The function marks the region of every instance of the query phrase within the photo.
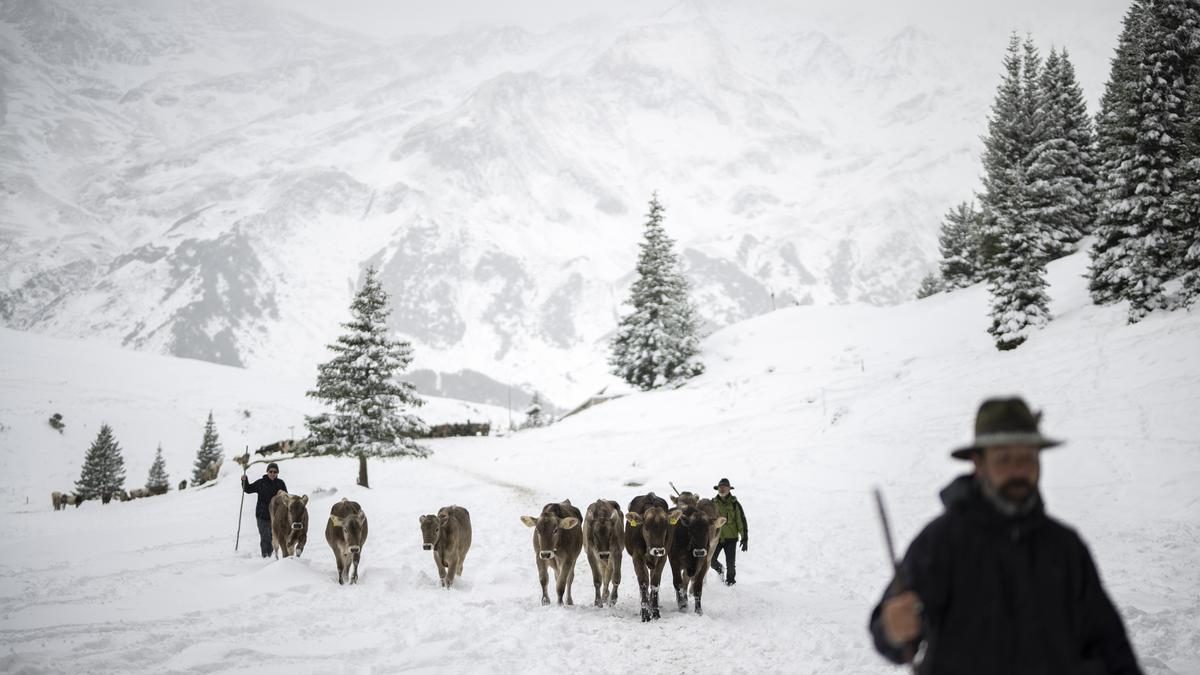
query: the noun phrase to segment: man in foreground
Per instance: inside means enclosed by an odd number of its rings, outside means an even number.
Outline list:
[[[920,650],[917,673],[1024,674],[1141,674],[1121,620],[1103,588],[1090,553],[1075,531],[1047,515],[1039,492],[1040,450],[1061,444],[1039,434],[1039,419],[1020,398],[986,400],[977,411],[974,443],[951,453],[954,458],[973,461],[976,473],[957,477],[941,494],[947,511],[924,528],[912,543],[900,566],[898,583],[893,583],[873,612],[869,624],[877,651],[895,663],[911,662]]]

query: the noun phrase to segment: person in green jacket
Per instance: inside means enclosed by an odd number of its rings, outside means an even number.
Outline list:
[[[731,491],[733,487],[728,478],[722,478],[713,488],[719,493],[713,500],[719,515],[727,519],[720,531],[718,545],[712,556],[711,567],[719,574],[723,574],[726,586],[736,584],[736,550],[739,534],[741,538],[741,551],[748,551],[748,524],[743,508]],[[724,550],[727,570],[717,561],[717,557]]]

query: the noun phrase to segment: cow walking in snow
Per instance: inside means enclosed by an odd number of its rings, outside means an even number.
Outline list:
[[[583,525],[584,544],[589,564],[591,568],[595,590],[595,606],[614,605],[617,599],[621,576],[623,544],[623,526],[624,518],[617,501],[598,500],[588,506]]]
[[[270,513],[272,532],[272,547],[277,557],[300,556],[307,542],[308,514],[306,506],[308,502],[308,495],[299,496],[280,491],[270,500]]]
[[[667,561],[667,554],[673,543],[674,530],[673,526],[681,514],[678,510],[668,511],[667,502],[652,492],[632,499],[625,517],[624,540],[626,551],[630,554],[638,580],[641,599],[641,617],[643,622],[660,618],[659,603],[659,589],[662,573]]]
[[[702,598],[704,581],[709,568],[710,556],[715,547],[722,527],[727,518],[719,516],[715,505],[708,499],[699,499],[695,506],[688,506],[683,509],[678,519],[672,527],[674,531],[669,553],[672,578],[679,610],[686,611],[688,603],[687,598],[689,594],[694,598],[696,614],[702,614]]]
[[[542,605],[550,605],[547,589],[549,568],[554,567],[558,604],[563,606],[565,594],[566,605],[573,605],[571,589],[576,561],[583,547],[583,537],[579,526],[582,520],[582,513],[568,501],[546,504],[539,517],[521,516],[522,523],[534,530],[532,543],[535,554],[535,562],[542,591]]]
[[[344,584],[348,573],[350,585],[357,583],[361,550],[367,538],[368,530],[367,518],[358,503],[344,499],[333,505],[325,531],[325,537],[333,552],[337,566],[339,584]]]
[[[422,535],[423,549],[431,551],[439,576],[441,585],[448,589],[452,587],[455,578],[462,574],[464,561],[472,542],[472,530],[469,512],[461,506],[453,505],[441,508],[436,515],[422,515],[419,519]]]

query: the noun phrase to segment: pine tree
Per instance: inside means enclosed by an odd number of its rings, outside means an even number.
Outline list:
[[[155,458],[150,469],[145,487],[152,494],[158,495],[166,493],[169,488],[169,477],[165,469],[165,462],[163,457],[161,444],[159,444],[156,453]]]
[[[318,375],[315,389],[306,393],[333,408],[330,412],[305,418],[312,440],[304,451],[307,455],[354,456],[359,459],[359,484],[369,488],[367,457],[429,456],[430,450],[414,442],[414,437],[429,433],[424,421],[409,410],[424,405],[413,384],[397,380],[396,376],[405,371],[412,359],[412,347],[408,341],[392,339],[386,322],[389,314],[388,296],[378,280],[375,267],[368,267],[362,288],[351,303],[351,320],[341,325],[348,331],[327,348],[335,354],[331,360],[318,366]]]
[[[210,410],[205,426],[201,445],[197,452],[193,473],[192,485],[197,486],[216,478],[216,472],[224,458],[224,452],[218,437],[212,412]]]
[[[946,213],[939,237],[939,246],[941,257],[939,268],[941,286],[947,289],[963,288],[983,280],[980,245],[981,213],[976,210],[973,203],[963,202]],[[935,279],[937,275],[929,275]],[[927,288],[923,280],[923,288]]]
[[[688,296],[688,284],[680,269],[680,263],[673,249],[673,242],[663,228],[663,208],[655,193],[652,197],[636,269],[637,277],[632,286],[628,303],[634,310],[620,320],[617,333],[611,344],[612,352],[609,359],[612,373],[644,391],[703,373],[703,365],[698,359],[699,343],[695,310]]]
[[[525,420],[521,428],[536,428],[546,426],[549,422],[545,417],[543,413],[539,392],[535,392],[530,404],[525,411]]]
[[[1186,83],[1190,45],[1198,27],[1194,0],[1153,0],[1150,4],[1150,18],[1145,35],[1138,109],[1140,121],[1136,141],[1137,153],[1132,164],[1132,177],[1137,183],[1130,201],[1132,252],[1129,268],[1133,279],[1128,292],[1130,324],[1139,321],[1152,311],[1169,307],[1163,286],[1182,268],[1182,261],[1175,258],[1183,224],[1177,220],[1173,204],[1183,157],[1182,137],[1186,134],[1185,105],[1188,93]]]
[[[1061,55],[1052,49],[1037,85],[1040,92],[1040,103],[1035,112],[1037,128],[1042,139],[1033,149],[1029,162],[1030,218],[1043,235],[1042,247],[1047,259],[1052,260],[1075,251],[1077,243],[1091,227],[1094,216],[1093,197],[1095,178],[1091,163],[1092,132],[1081,90],[1076,80],[1073,67],[1065,50]]]
[[[922,279],[916,295],[916,299],[922,299],[936,294],[941,292],[947,288],[942,279],[935,273],[930,273]]]
[[[985,191],[981,196],[985,209],[981,245],[991,301],[993,323],[989,330],[1000,350],[1013,349],[1025,341],[1029,329],[1042,327],[1050,318],[1046,293],[1044,233],[1031,218],[1030,210],[1032,193],[1028,183],[1026,162],[1045,133],[1044,121],[1040,113],[1040,61],[1031,39],[1023,47],[1015,33],[1011,38],[1004,62],[1005,72],[992,107],[984,153]]]
[[[80,477],[76,484],[76,492],[85,499],[94,499],[99,497],[105,505],[110,501],[112,497],[122,491],[125,478],[124,463],[120,448],[109,425],[103,423],[95,440],[86,453]]]
[[[1188,307],[1200,297],[1200,47],[1193,52],[1194,62],[1189,74],[1188,94],[1185,121],[1185,132],[1181,140],[1183,149],[1182,168],[1179,174],[1179,188],[1173,195],[1171,206],[1176,220],[1180,223],[1179,238],[1175,245],[1175,257],[1180,260],[1179,269],[1182,286],[1176,307]]]
[[[1097,123],[1097,198],[1098,204],[1094,243],[1090,251],[1089,289],[1094,304],[1107,304],[1127,298],[1132,279],[1130,265],[1134,244],[1131,238],[1132,224],[1132,200],[1137,183],[1132,173],[1137,148],[1142,60],[1146,33],[1152,20],[1148,1],[1134,0],[1124,18],[1123,27],[1102,98]]]

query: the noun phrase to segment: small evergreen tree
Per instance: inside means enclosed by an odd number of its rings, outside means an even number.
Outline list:
[[[612,373],[644,391],[700,374],[704,366],[698,359],[699,343],[695,310],[688,296],[688,284],[680,269],[680,263],[673,249],[673,242],[663,228],[663,208],[655,193],[652,197],[636,269],[637,277],[632,286],[628,303],[634,310],[620,320],[609,360]]]
[[[982,272],[980,244],[981,214],[975,208],[973,203],[963,202],[946,213],[939,237],[939,246],[941,257],[939,268],[941,285],[948,289],[963,288],[982,280]],[[931,275],[925,279],[937,280],[937,275]],[[926,288],[924,280],[921,288]],[[939,288],[932,292],[938,292]]]
[[[197,486],[215,478],[216,469],[224,459],[224,452],[217,433],[212,412],[210,410],[205,426],[201,445],[197,452],[193,473],[192,485]]]
[[[108,504],[112,497],[122,491],[125,478],[124,463],[120,447],[114,437],[111,427],[103,423],[95,440],[86,453],[80,477],[76,484],[76,492],[85,499],[101,498],[103,504]]]
[[[542,404],[539,392],[535,392],[530,404],[525,411],[525,420],[522,425],[522,428],[536,428],[545,426],[550,423],[542,411]]]
[[[165,462],[163,457],[161,444],[159,444],[156,453],[155,458],[150,469],[145,487],[152,494],[158,495],[166,493],[169,488],[169,477],[165,469]]]
[[[1147,0],[1134,0],[1123,21],[1123,27],[1102,98],[1097,123],[1097,216],[1094,230],[1095,241],[1090,251],[1089,289],[1094,304],[1107,304],[1127,298],[1132,279],[1130,265],[1134,244],[1131,237],[1132,223],[1132,201],[1138,182],[1131,172],[1138,149],[1137,144],[1140,98],[1141,69],[1146,31],[1152,20]]]
[[[942,280],[936,273],[930,273],[922,279],[916,295],[916,299],[922,299],[939,293],[947,289]]]
[[[405,371],[412,359],[412,347],[408,341],[392,339],[386,322],[389,314],[388,296],[378,280],[375,267],[368,267],[362,287],[351,303],[351,321],[341,324],[348,331],[327,348],[335,354],[331,360],[319,365],[316,388],[306,394],[333,408],[329,412],[305,418],[311,439],[304,450],[305,454],[358,457],[359,463],[359,484],[369,488],[367,457],[429,456],[430,450],[415,443],[414,438],[428,433],[428,425],[410,410],[424,404],[411,383],[398,380],[396,376]]]

